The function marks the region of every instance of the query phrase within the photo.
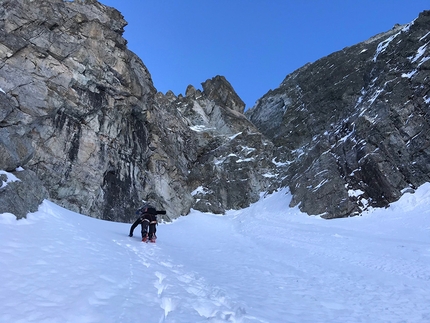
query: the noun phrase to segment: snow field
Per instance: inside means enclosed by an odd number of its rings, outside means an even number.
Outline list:
[[[195,211],[169,224],[159,224],[157,234],[159,238],[156,244],[141,243],[138,228],[133,239],[127,236],[131,224],[114,223],[90,218],[64,209],[45,200],[38,211],[19,221],[11,214],[0,214],[0,322],[222,322],[422,322],[430,322],[430,208],[430,184],[425,184],[413,194],[408,193],[387,209],[372,210],[360,217],[332,220],[310,217],[288,207],[291,196],[286,190],[267,196],[247,209],[227,212],[224,217]]]

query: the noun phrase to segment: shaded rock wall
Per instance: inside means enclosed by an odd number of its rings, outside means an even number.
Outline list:
[[[217,76],[202,83],[203,91],[197,90],[192,86],[188,86],[185,97],[176,96],[171,92],[166,94],[158,93],[156,97],[156,106],[151,117],[151,130],[152,142],[159,141],[160,145],[154,147],[154,159],[152,168],[157,173],[160,182],[174,187],[173,191],[179,192],[182,197],[180,203],[188,203],[191,207],[205,212],[224,213],[226,209],[237,209],[245,207],[258,200],[260,192],[267,191],[271,183],[268,175],[277,171],[272,161],[273,154],[272,145],[243,115],[244,104],[234,91],[231,85],[224,77]]]
[[[191,207],[221,213],[227,209],[243,207],[256,200],[269,183],[266,177],[260,175],[254,157],[262,164],[267,164],[264,156],[271,156],[271,145],[243,115],[244,104],[224,77],[218,76],[205,82],[203,94],[189,86],[187,98],[178,98],[171,93],[159,94],[153,86],[150,74],[139,58],[127,49],[126,42],[122,36],[126,23],[120,13],[95,1],[75,1],[49,0],[45,1],[3,0],[0,12],[0,96],[2,107],[0,118],[0,169],[13,170],[20,166],[34,172],[46,189],[51,200],[69,209],[103,219],[118,221],[131,221],[134,217],[134,211],[143,200],[150,200],[159,208],[168,210],[166,220],[188,213]],[[260,151],[265,154],[257,157]]]
[[[430,130],[429,126],[430,100],[429,74],[430,54],[430,11],[420,13],[419,18],[405,26],[396,26],[390,31],[377,35],[365,42],[344,49],[303,67],[286,77],[279,88],[268,92],[246,115],[277,146],[277,155],[289,163],[283,184],[289,186],[294,196],[291,205],[299,205],[302,210],[311,214],[320,214],[328,218],[358,214],[369,206],[383,207],[398,199],[407,188],[413,188],[430,180]]]
[[[148,153],[148,136],[145,123],[147,110],[155,93],[150,76],[140,59],[126,49],[126,41],[122,38],[123,28],[126,24],[119,12],[95,2],[80,2],[15,0],[2,2],[0,14],[0,85],[8,99],[8,113],[3,113],[0,130],[9,134],[9,138],[20,138],[21,142],[14,145],[15,149],[9,149],[9,157],[2,160],[5,169],[11,169],[21,166],[32,170],[42,181],[53,201],[72,210],[110,220],[126,220],[144,194],[144,186]]]
[[[203,91],[188,85],[185,96],[168,93],[157,93],[147,69],[140,59],[128,50],[122,34],[126,22],[119,12],[96,1],[30,0],[0,0],[0,169],[22,180],[11,183],[2,173],[0,193],[0,212],[11,212],[20,217],[33,210],[45,197],[73,211],[108,220],[129,222],[134,220],[134,211],[144,199],[167,211],[165,221],[188,213],[191,208],[222,214],[225,210],[243,208],[258,200],[261,193],[288,186],[293,194],[292,206],[299,205],[303,211],[328,218],[355,215],[370,206],[383,207],[399,198],[406,189],[412,189],[429,180],[429,112],[430,12],[423,12],[417,20],[406,26],[396,26],[390,31],[306,65],[285,78],[279,88],[269,91],[255,106],[244,114],[244,104],[225,77],[217,76],[202,83]]]

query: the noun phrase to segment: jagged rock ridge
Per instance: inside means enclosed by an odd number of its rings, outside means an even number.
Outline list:
[[[358,214],[369,206],[383,207],[398,199],[407,188],[412,189],[430,180],[430,131],[429,124],[430,102],[429,72],[430,66],[430,11],[425,11],[413,22],[405,26],[396,25],[393,29],[354,46],[346,48],[305,66],[286,77],[279,88],[268,92],[246,115],[275,145],[279,158],[290,163],[284,171],[284,184],[289,186],[293,195],[292,206],[299,205],[302,210],[310,214],[320,214],[328,218]]]
[[[272,144],[242,115],[244,105],[224,76],[217,76],[202,83],[203,91],[197,90],[192,86],[188,86],[185,97],[177,96],[170,92],[165,95],[161,93],[157,94],[151,117],[151,142],[155,142],[151,169],[163,187],[175,186],[174,191],[183,190],[181,203],[188,203],[198,210],[217,213],[222,213],[227,209],[238,209],[258,200],[260,192],[266,191],[271,183],[268,174],[276,173],[276,166],[272,162]]]
[[[37,202],[46,197],[61,205],[84,214],[115,221],[130,221],[142,200],[152,200],[158,208],[167,209],[169,219],[188,213],[191,207],[207,211],[222,213],[227,208],[243,207],[258,199],[259,192],[266,190],[269,183],[268,177],[260,174],[257,165],[267,166],[269,174],[274,165],[270,163],[271,145],[243,115],[244,104],[224,77],[216,77],[203,83],[204,92],[195,91],[184,98],[158,93],[154,87],[149,73],[140,59],[126,48],[126,42],[122,36],[126,23],[120,13],[95,1],[52,1],[2,0],[0,12],[0,85],[4,93],[0,93],[3,108],[0,117],[0,169],[12,171],[21,166],[41,179],[48,192],[37,197]],[[0,212],[10,211],[11,206],[4,204]],[[19,218],[27,212],[13,209]]]
[[[42,199],[48,197],[56,203],[84,214],[115,221],[131,221],[142,199],[153,201],[158,208],[167,209],[168,219],[188,213],[191,208],[216,213],[244,207],[257,200],[261,193],[288,186],[293,194],[292,206],[299,205],[303,211],[329,218],[357,214],[368,206],[384,206],[398,198],[405,189],[415,187],[429,180],[428,112],[429,106],[428,72],[429,14],[425,12],[409,26],[396,26],[393,30],[309,64],[287,76],[279,88],[269,92],[244,116],[244,104],[225,77],[217,76],[202,83],[202,91],[189,86],[184,96],[158,93],[145,66],[138,57],[128,50],[122,34],[126,22],[120,13],[95,1],[29,0],[0,0],[0,169],[10,172],[22,180],[0,186],[0,212],[11,212],[20,217],[35,209]],[[27,185],[39,179],[43,185]],[[13,205],[17,194],[19,198],[18,207]],[[0,184],[7,180],[2,172]]]

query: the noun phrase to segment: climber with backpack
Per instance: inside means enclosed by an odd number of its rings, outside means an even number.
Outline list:
[[[142,241],[145,242],[149,241],[155,244],[156,238],[156,227],[158,223],[157,218],[157,214],[166,214],[166,211],[157,211],[151,204],[145,203],[142,207],[137,210],[136,213],[139,217],[132,225],[130,229],[129,237],[133,237],[133,233],[135,228],[141,223],[141,227]]]

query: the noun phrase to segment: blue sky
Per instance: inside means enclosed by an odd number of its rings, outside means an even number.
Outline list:
[[[287,0],[186,0],[178,1],[156,0],[100,0],[101,3],[114,7],[120,11],[128,22],[124,36],[128,41],[128,47],[141,58],[151,73],[155,88],[164,93],[171,89],[175,94],[184,94],[186,87],[190,84],[201,89],[201,83],[217,75],[224,75],[249,108],[269,90],[277,88],[285,76],[304,65],[346,47],[365,40],[376,34],[389,30],[397,23],[402,24],[411,22],[424,10],[430,10],[430,3],[426,0]]]

